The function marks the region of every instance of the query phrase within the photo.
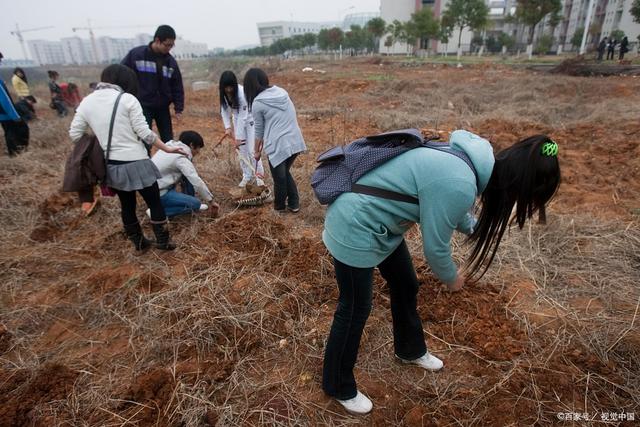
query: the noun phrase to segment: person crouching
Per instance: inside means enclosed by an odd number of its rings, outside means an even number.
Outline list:
[[[213,201],[213,195],[209,190],[206,184],[199,176],[192,160],[205,145],[202,136],[194,131],[185,131],[180,134],[178,141],[170,141],[165,144],[171,147],[180,147],[187,155],[158,151],[151,159],[160,172],[161,178],[157,181],[160,189],[161,202],[168,217],[205,211],[214,217],[218,215],[219,205]],[[181,182],[182,192],[177,191],[175,186]],[[197,193],[206,204],[201,202],[195,195]]]

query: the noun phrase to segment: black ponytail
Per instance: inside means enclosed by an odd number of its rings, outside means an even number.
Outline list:
[[[547,135],[536,135],[520,141],[496,155],[495,164],[487,186],[481,197],[482,208],[475,228],[469,240],[476,242],[467,262],[468,277],[475,281],[481,278],[491,264],[504,234],[510,223],[515,222],[521,230],[526,220],[532,217],[537,210],[544,216],[545,204],[552,199],[560,184],[561,176],[557,153],[557,145]],[[510,218],[515,204],[516,210],[512,222]]]
[[[238,91],[238,84],[236,76],[232,71],[224,71],[221,75],[219,83],[219,88],[220,106],[226,110],[229,106],[233,109],[239,108]],[[233,94],[231,98],[228,97],[224,89],[229,86],[233,88]]]

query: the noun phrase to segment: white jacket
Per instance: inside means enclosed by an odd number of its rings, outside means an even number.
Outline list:
[[[213,195],[209,190],[206,184],[199,176],[192,162],[192,153],[190,147],[179,141],[170,141],[165,144],[171,147],[180,147],[188,156],[174,153],[167,153],[163,151],[158,151],[152,158],[153,162],[159,170],[162,176],[157,182],[159,186],[161,195],[165,195],[168,190],[173,188],[181,179],[184,175],[194,187],[195,191],[203,200],[208,202],[213,200]]]
[[[238,92],[238,100],[239,106],[236,110],[230,107],[226,108],[221,105],[221,114],[225,128],[228,129],[231,127],[232,119],[235,133],[235,140],[247,140],[247,126],[253,126],[253,119],[249,111],[242,85],[238,84],[237,90]]]
[[[149,127],[144,117],[140,103],[132,94],[124,93],[120,99],[114,123],[109,160],[132,161],[147,159],[148,155],[145,143],[151,145],[155,142],[157,136]],[[69,135],[74,143],[90,128],[98,139],[102,148],[106,154],[110,122],[115,101],[121,89],[115,85],[100,83],[97,90],[87,96],[82,100],[77,109],[69,130]]]

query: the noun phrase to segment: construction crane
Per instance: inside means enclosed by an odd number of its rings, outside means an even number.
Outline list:
[[[91,20],[88,20],[88,27],[73,27],[72,30],[74,32],[81,30],[85,30],[89,32],[90,39],[92,47],[94,54],[94,63],[97,64],[98,62],[98,53],[97,46],[93,30],[102,29],[114,29],[135,28],[139,28],[150,27],[147,25],[125,26],[113,26],[93,27],[91,24]]]
[[[21,45],[22,50],[24,58],[28,60],[28,57],[24,42],[24,38],[23,38],[22,34],[26,32],[36,31],[46,29],[54,28],[54,26],[49,26],[33,28],[22,30],[19,27],[17,23],[15,25],[15,30],[10,32],[10,34],[17,36],[18,39]]]

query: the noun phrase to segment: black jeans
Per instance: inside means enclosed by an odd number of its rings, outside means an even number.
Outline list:
[[[30,132],[27,123],[22,120],[18,121],[4,121],[0,122],[5,134],[5,140],[9,156],[13,156],[28,148]]]
[[[340,293],[337,307],[327,343],[324,359],[322,387],[326,394],[342,400],[356,397],[357,391],[353,370],[357,357],[361,336],[372,306],[372,294],[373,268],[358,268],[349,266],[334,259],[335,272]],[[408,248],[403,240],[399,247],[378,266],[381,275],[387,281],[390,291],[390,299],[393,324],[394,350],[396,355],[406,360],[414,360],[426,354],[427,350],[421,320],[417,312],[417,294],[419,285]]]
[[[66,105],[64,101],[64,100],[57,98],[53,98],[51,102],[59,117],[63,117],[67,116],[68,112]]]
[[[84,189],[77,192],[78,196],[79,199],[81,203],[93,203],[94,199],[94,187],[89,187]]]
[[[159,222],[164,221],[166,218],[165,212],[160,200],[159,188],[156,181],[154,184],[150,186],[137,191],[143,198],[151,212],[151,220]],[[115,190],[120,200],[121,206],[121,213],[123,225],[129,225],[137,223],[138,219],[136,213],[136,191],[129,191]]]
[[[173,139],[173,134],[171,116],[169,106],[159,108],[153,107],[143,106],[143,113],[150,128],[152,127],[152,122],[154,119],[156,123],[157,133],[159,134],[159,138],[164,142],[166,142]]]
[[[269,165],[273,181],[274,181],[274,210],[284,210],[287,206],[291,209],[299,209],[299,196],[296,184],[293,177],[290,172],[290,169],[294,162],[298,154],[294,154],[274,168],[269,161]]]

